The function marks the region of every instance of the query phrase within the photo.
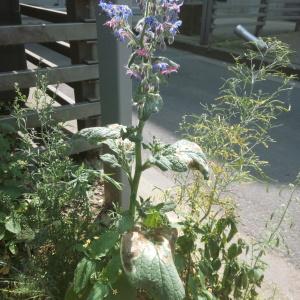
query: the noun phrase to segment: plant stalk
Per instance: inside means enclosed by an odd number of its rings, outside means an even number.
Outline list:
[[[138,189],[142,172],[143,172],[142,151],[142,136],[144,125],[144,121],[140,120],[138,125],[137,128],[137,134],[138,140],[135,144],[135,155],[136,159],[135,170],[132,184],[131,189],[130,202],[130,206],[129,211],[130,209],[130,214],[133,220],[135,219],[136,205],[136,201]]]

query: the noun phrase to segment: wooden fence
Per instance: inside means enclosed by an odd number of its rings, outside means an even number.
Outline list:
[[[64,121],[77,120],[78,129],[114,123],[131,124],[131,81],[125,77],[123,69],[129,55],[129,50],[115,41],[113,35],[101,25],[105,22],[104,16],[99,16],[97,0],[66,0],[66,11],[59,11],[20,3],[21,14],[35,19],[34,24],[28,24],[4,26],[0,26],[0,46],[14,45],[19,44],[37,43],[66,56],[72,60],[70,65],[58,66],[31,50],[26,49],[26,59],[38,68],[34,69],[5,72],[0,72],[0,91],[13,90],[16,82],[22,88],[36,87],[36,74],[46,72],[49,85],[60,83],[64,83],[73,88],[75,97],[73,101],[61,91],[48,85],[47,93],[57,101],[60,105],[54,108],[53,117],[58,121]],[[126,206],[127,192],[117,193],[108,187],[106,201],[119,200]],[[28,112],[27,127],[38,127],[38,120],[36,112]],[[76,153],[92,149],[91,145],[81,144],[72,151]],[[0,122],[14,124],[14,118],[8,115],[1,115]],[[116,177],[126,185],[120,172],[116,172]]]
[[[273,0],[233,1],[220,2],[216,0],[190,0],[191,3],[202,3],[203,8],[202,10],[201,23],[200,45],[208,45],[214,31],[218,26],[227,27],[233,29],[237,24],[237,19],[242,20],[243,24],[242,25],[254,27],[253,33],[258,36],[260,35],[268,20],[284,21],[289,22],[294,22],[295,24],[294,30],[296,31],[300,30],[300,0]],[[221,19],[227,21],[219,25],[217,21]]]

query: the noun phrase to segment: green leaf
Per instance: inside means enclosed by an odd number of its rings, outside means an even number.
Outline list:
[[[103,274],[103,276],[107,278],[110,283],[111,284],[112,284],[117,281],[122,269],[121,258],[119,253],[117,253],[117,254],[113,256],[104,269]]]
[[[181,300],[185,298],[185,293],[182,281],[179,276],[174,263],[170,243],[166,237],[157,234],[148,239],[142,232],[134,231],[123,235],[121,243],[121,257],[124,271],[129,279],[136,288],[142,288],[155,299],[170,300]]]
[[[116,139],[121,137],[121,132],[122,130],[126,130],[126,127],[122,125],[117,124],[113,124],[106,127],[96,127],[86,128],[81,130],[77,133],[75,137],[82,137],[92,144],[96,144],[96,145],[107,139]]]
[[[218,271],[221,267],[221,263],[222,264],[220,259],[218,258],[214,260],[213,260],[211,264],[214,271]]]
[[[21,232],[16,235],[18,236],[16,236],[18,240],[28,241],[32,241],[34,239],[35,235],[34,231],[28,226],[24,226],[24,228],[22,228]]]
[[[95,257],[96,258],[100,258],[104,256],[108,253],[109,250],[111,250],[119,239],[119,233],[116,231],[106,231],[105,233],[101,235],[99,239],[95,240],[91,243],[90,250],[91,255]]]
[[[93,286],[91,291],[88,296],[87,300],[100,300],[105,299],[109,292],[109,290],[108,286],[100,282],[96,282]]]
[[[117,222],[117,225],[116,225],[120,234],[122,234],[127,231],[132,229],[134,225],[134,221],[132,217],[128,211],[127,211],[123,213],[122,214],[120,218]]]
[[[79,296],[75,293],[74,289],[74,285],[72,283],[67,290],[66,294],[65,295],[64,300],[79,300]]]
[[[100,156],[100,157],[102,161],[107,163],[113,168],[121,167],[120,166],[120,165],[116,157],[112,154],[107,153]]]
[[[154,209],[150,209],[147,213],[146,217],[143,221],[143,225],[147,227],[148,228],[157,228],[162,226],[164,222],[164,218],[162,216],[160,212]]]
[[[148,93],[144,102],[139,108],[139,117],[140,119],[145,121],[154,113],[156,113],[160,111],[163,105],[163,101],[161,96],[159,94],[153,93]]]
[[[209,239],[208,241],[208,245],[211,257],[214,259],[218,258],[220,249],[219,248],[219,247],[218,243],[214,240],[213,239]]]
[[[235,235],[238,231],[235,223],[234,220],[228,219],[228,221],[230,225],[230,231],[227,237],[227,242],[229,242]]]
[[[15,234],[17,234],[21,232],[21,226],[19,220],[13,217],[9,217],[6,221],[5,224],[5,228],[9,231]]]
[[[118,277],[116,282],[112,284],[112,289],[111,289],[109,294],[106,299],[107,300],[137,300],[137,295],[136,289],[129,283],[127,278],[124,274],[124,272],[122,272],[122,274]],[[123,296],[126,295],[126,297]]]
[[[231,259],[235,258],[236,257],[242,253],[242,248],[241,246],[236,244],[237,243],[233,243],[228,249],[228,258]]]
[[[193,169],[199,170],[203,175],[205,179],[209,179],[209,169],[207,160],[200,146],[193,142],[188,141],[183,139],[178,141],[172,145],[172,147],[175,151],[175,155],[176,155],[178,161],[185,164],[188,168]]]
[[[74,277],[74,290],[77,294],[79,293],[86,287],[90,280],[91,275],[95,272],[95,267],[96,267],[95,263],[91,261],[86,258],[83,258],[78,264],[75,270]]]
[[[11,242],[10,242],[8,247],[11,253],[14,255],[18,252],[18,249],[15,243]]]
[[[5,228],[4,227],[0,227],[0,242],[5,236]]]

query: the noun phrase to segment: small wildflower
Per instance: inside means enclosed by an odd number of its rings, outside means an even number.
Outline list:
[[[112,291],[113,295],[117,295],[118,294],[118,290],[116,289],[112,289]]]
[[[85,248],[86,248],[90,245],[91,241],[90,239],[87,239],[84,245],[82,246]]]

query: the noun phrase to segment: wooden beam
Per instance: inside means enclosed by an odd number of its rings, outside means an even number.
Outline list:
[[[0,91],[10,90],[15,88],[16,82],[20,88],[25,88],[32,87],[36,85],[36,78],[37,74],[43,74],[47,76],[48,84],[52,84],[83,81],[98,79],[99,75],[98,68],[98,64],[91,65],[79,64],[81,65],[76,65],[61,67],[47,68],[32,70],[17,71],[7,72],[0,73]]]
[[[48,48],[65,56],[70,57],[70,44],[66,42],[62,41],[56,41],[58,42],[54,42],[42,43],[40,44]]]
[[[64,122],[77,119],[82,119],[90,116],[101,115],[100,106],[100,101],[94,102],[83,102],[75,104],[56,107],[53,109],[52,118],[59,122]],[[26,124],[27,128],[34,128],[39,126],[40,122],[38,117],[38,113],[35,111],[28,111],[25,115],[26,120],[27,118]],[[16,118],[11,116],[0,116],[0,123],[8,124],[15,127],[17,127]]]
[[[25,4],[20,4],[20,6],[21,14],[35,18],[43,20],[54,23],[64,23],[68,22],[68,17],[66,12],[51,9],[42,7]]]
[[[25,49],[26,60],[27,60],[33,64],[37,66],[42,68],[47,67],[57,67],[57,65],[53,63],[48,60],[43,58],[37,54],[27,49]]]
[[[90,40],[96,38],[96,27],[95,23],[79,23],[44,24],[30,25],[0,26],[0,45],[8,45],[28,43],[37,43],[46,42],[61,41],[84,40]]]
[[[74,104],[74,100],[70,97],[68,96],[59,89],[58,88],[57,86],[47,86],[47,90],[46,91],[47,95],[49,95],[53,100],[61,105],[65,105]]]

